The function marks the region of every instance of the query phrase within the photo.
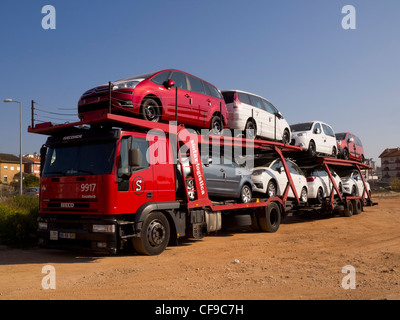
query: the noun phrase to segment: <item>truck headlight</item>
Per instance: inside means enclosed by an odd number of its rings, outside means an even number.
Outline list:
[[[92,230],[92,232],[107,233],[115,233],[115,225],[93,225]]]
[[[38,222],[38,229],[43,230],[47,230],[48,226],[47,222]]]

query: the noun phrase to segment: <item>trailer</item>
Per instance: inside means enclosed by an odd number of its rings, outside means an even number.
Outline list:
[[[123,249],[132,249],[140,254],[157,255],[163,252],[168,244],[176,244],[180,238],[187,236],[199,239],[222,228],[222,214],[250,214],[254,229],[265,232],[276,232],[282,219],[290,212],[307,208],[308,203],[302,203],[297,195],[291,175],[285,161],[285,156],[301,154],[301,148],[277,142],[214,135],[210,134],[201,135],[180,125],[154,122],[98,111],[86,115],[80,122],[57,125],[50,123],[32,124],[28,132],[50,136],[41,151],[42,166],[40,190],[40,206],[38,222],[39,243],[44,247],[85,249],[114,254]],[[288,182],[283,195],[269,198],[254,198],[248,203],[239,203],[233,200],[227,201],[210,200],[202,166],[202,151],[204,146],[217,146],[251,151],[253,155],[273,155],[281,159]],[[288,201],[289,190],[293,190],[295,198]],[[331,165],[326,159],[323,165]],[[183,159],[189,159],[188,165]]]

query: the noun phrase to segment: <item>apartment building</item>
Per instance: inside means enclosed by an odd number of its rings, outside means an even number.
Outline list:
[[[400,149],[399,147],[397,148],[389,148],[385,149],[379,157],[381,160],[382,180],[385,182],[391,182],[392,178],[396,178],[400,179]]]

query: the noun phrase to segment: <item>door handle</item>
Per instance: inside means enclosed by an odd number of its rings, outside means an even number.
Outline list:
[[[227,176],[225,172],[223,173],[223,177],[225,180]]]

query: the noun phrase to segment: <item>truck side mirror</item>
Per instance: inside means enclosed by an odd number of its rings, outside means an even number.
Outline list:
[[[128,154],[129,160],[129,166],[132,167],[137,167],[141,165],[141,156],[140,149],[136,149],[138,148],[134,149],[129,149],[129,156]]]

